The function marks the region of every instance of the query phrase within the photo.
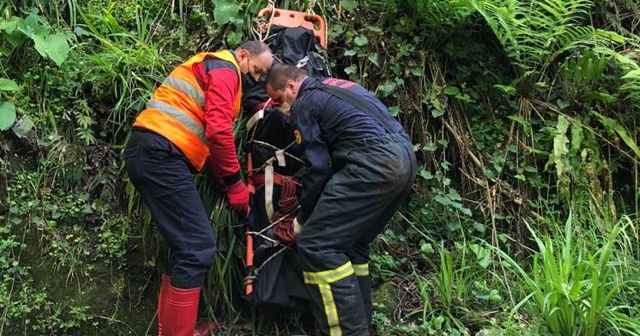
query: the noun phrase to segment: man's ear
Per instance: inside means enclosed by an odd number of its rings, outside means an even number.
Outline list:
[[[240,49],[239,51],[238,49],[238,56],[243,58],[247,58],[249,55],[249,54],[248,50],[244,49]]]
[[[289,88],[295,96],[296,93],[297,92],[295,92],[297,88],[296,87],[296,83],[292,79],[288,79],[286,83],[286,88]]]

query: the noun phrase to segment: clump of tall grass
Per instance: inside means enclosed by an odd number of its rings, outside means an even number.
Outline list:
[[[82,25],[76,28],[76,33],[81,36],[89,36],[82,46],[96,51],[86,56],[95,70],[91,74],[87,74],[86,80],[92,83],[94,93],[99,97],[104,97],[106,106],[110,106],[106,120],[111,127],[112,132],[117,136],[125,125],[130,125],[132,119],[144,106],[153,91],[168,73],[168,66],[181,60],[178,56],[165,50],[154,33],[149,15],[140,10],[134,29],[121,25],[110,12],[110,8],[101,13],[79,13],[83,21]]]
[[[541,236],[527,223],[537,248],[533,254],[531,268],[524,266],[501,250],[495,249],[512,272],[522,281],[521,286],[528,294],[514,306],[512,314],[524,307],[533,316],[539,316],[543,318],[549,331],[556,335],[640,335],[639,309],[630,303],[631,297],[626,297],[623,289],[640,288],[640,281],[629,276],[639,271],[637,261],[632,259],[633,239],[629,233],[634,224],[628,218],[623,222],[618,222],[605,237],[597,227],[605,227],[592,222],[603,219],[594,218],[578,220],[570,214],[564,225],[564,234]]]

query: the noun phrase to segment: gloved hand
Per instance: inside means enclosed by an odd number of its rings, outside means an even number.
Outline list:
[[[301,232],[302,228],[302,226],[297,219],[297,216],[293,221],[293,227],[295,235],[297,235]]]
[[[244,182],[240,180],[234,184],[227,187],[227,196],[229,203],[229,207],[234,210],[239,211],[246,213],[249,209],[249,192]]]

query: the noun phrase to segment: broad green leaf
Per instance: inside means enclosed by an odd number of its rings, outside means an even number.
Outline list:
[[[460,91],[457,87],[453,86],[446,86],[442,91],[445,95],[454,96],[459,94],[460,92]]]
[[[411,70],[411,74],[415,76],[424,76],[425,72],[424,73],[424,69],[420,68],[412,68]]]
[[[17,20],[0,20],[0,32],[3,31],[8,34],[11,34],[17,27]]]
[[[583,134],[583,128],[581,123],[577,119],[573,119],[575,120],[571,123],[571,134],[570,155],[577,155],[579,152],[582,145],[584,135]]]
[[[362,35],[360,35],[354,38],[354,42],[357,46],[362,47],[366,45],[367,45],[368,41],[367,37]]]
[[[355,65],[350,65],[350,66],[344,69],[344,70],[347,75],[354,74],[357,72],[357,66]]]
[[[431,113],[434,118],[436,118],[440,117],[445,114],[445,111],[443,109],[439,109],[435,108],[431,110]]]
[[[453,219],[453,221],[447,224],[447,229],[450,231],[454,231],[458,230],[462,228],[462,224],[461,224],[460,220]]]
[[[461,201],[462,199],[459,193],[455,190],[454,189],[450,189],[448,193],[448,197],[453,200],[457,201]]]
[[[19,87],[15,81],[5,78],[0,78],[0,91],[17,91]]]
[[[493,171],[490,169],[485,169],[484,172],[486,177],[491,180],[493,181],[497,178],[497,174]]]
[[[239,4],[234,1],[230,0],[213,0],[214,6],[214,21],[219,25],[223,25],[229,22],[234,18],[238,16],[240,8]]]
[[[557,105],[560,109],[564,109],[570,106],[570,103],[562,99],[558,99],[556,103]]]
[[[230,46],[235,46],[239,44],[242,40],[243,36],[243,34],[241,30],[237,30],[239,31],[234,31],[230,32],[227,36],[227,41]]]
[[[381,27],[371,25],[367,25],[367,29],[370,31],[377,33],[382,33],[383,31]]]
[[[36,50],[42,55],[47,57],[52,60],[59,66],[67,59],[70,48],[66,38],[66,34],[59,33],[58,34],[50,35],[45,37],[35,36],[33,38],[35,45]]]
[[[343,0],[339,3],[341,3],[342,7],[345,11],[351,11],[356,8],[357,4],[355,0]]]
[[[0,103],[0,132],[8,129],[14,124],[16,117],[16,112],[15,107],[12,103],[6,102]]]
[[[429,171],[425,169],[421,169],[420,173],[419,171],[420,176],[427,180],[429,180],[433,179],[433,174]]]
[[[10,43],[12,47],[19,47],[27,38],[25,35],[17,31],[14,31],[13,33],[5,35],[4,36],[9,43]]]
[[[356,55],[357,51],[352,49],[350,49],[345,51],[344,56],[352,56]]]
[[[388,108],[388,110],[389,114],[394,117],[398,116],[401,112],[399,106],[392,106]]]
[[[476,221],[474,221],[472,225],[475,230],[481,233],[484,233],[486,230],[485,226],[482,224]]]
[[[510,95],[513,94],[515,94],[517,91],[513,86],[503,85],[496,84],[494,87]]]
[[[439,203],[443,205],[447,206],[451,205],[451,200],[447,197],[445,197],[441,195],[436,195],[434,199]]]
[[[565,155],[569,153],[569,149],[566,147],[569,142],[566,134],[569,127],[569,121],[564,116],[560,115],[559,117],[553,142],[553,150],[551,156],[551,163],[555,164],[556,168],[557,175],[559,178],[564,174],[565,170]]]
[[[426,151],[432,152],[436,150],[437,150],[437,145],[431,141],[423,146],[423,150]]]
[[[397,85],[397,84],[388,80],[386,80],[386,81],[378,85],[376,91],[380,93],[380,96],[385,97],[390,95],[396,89]]]

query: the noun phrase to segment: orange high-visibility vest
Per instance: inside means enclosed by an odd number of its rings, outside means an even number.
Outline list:
[[[238,88],[233,107],[232,115],[234,119],[238,116],[241,104],[241,74],[237,63],[233,54],[228,49],[213,53],[201,53],[194,56],[174,69],[153,94],[146,107],[138,116],[133,125],[139,127],[150,130],[165,137],[181,150],[197,171],[201,170],[209,153],[209,149],[205,134],[205,119],[204,114],[205,94],[195,77],[192,66],[202,61],[207,57],[212,57],[231,62],[236,68],[238,75]]]

